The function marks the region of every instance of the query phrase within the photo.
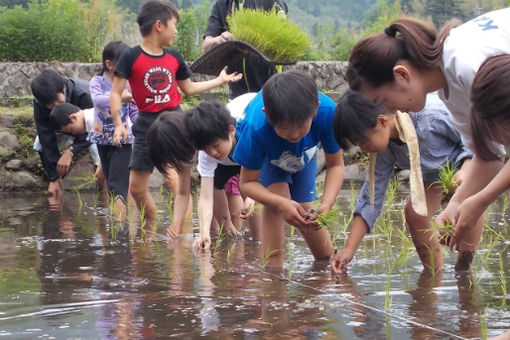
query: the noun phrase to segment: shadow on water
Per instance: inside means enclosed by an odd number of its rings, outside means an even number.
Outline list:
[[[396,231],[403,228],[401,209],[405,192],[398,193],[380,228],[364,240],[346,276],[332,278],[327,263],[314,262],[301,236],[288,231],[285,270],[275,271],[264,267],[259,243],[248,237],[222,241],[210,251],[195,253],[191,247],[193,234],[169,242],[164,235],[168,223],[167,198],[159,199],[161,220],[156,231],[140,233],[135,217],[130,225],[120,225],[106,215],[107,210],[92,206],[101,204],[92,193],[82,193],[78,200],[74,192],[66,192],[60,209],[49,210],[45,197],[4,197],[0,202],[0,337],[20,339],[49,338],[180,338],[243,339],[469,339],[496,335],[510,327],[508,308],[507,276],[509,272],[507,200],[498,201],[491,208],[486,229],[471,273],[454,273],[456,254],[444,251],[446,267],[442,273],[433,276],[424,271],[412,244]],[[337,247],[341,248],[347,237],[342,225],[350,213],[355,192],[344,190],[338,203],[344,212],[335,235]]]

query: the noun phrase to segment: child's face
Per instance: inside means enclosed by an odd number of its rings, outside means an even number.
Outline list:
[[[176,29],[177,20],[174,16],[172,19],[168,20],[161,30],[161,38],[162,45],[167,46],[171,46],[173,42],[173,41],[177,35],[177,27]]]
[[[47,108],[51,110],[52,109],[56,106],[60,104],[65,103],[66,100],[65,95],[63,92],[59,92],[57,95],[57,99],[53,102],[46,105]]]
[[[85,122],[84,121],[79,119],[79,117],[78,113],[74,113],[76,114],[71,114],[69,117],[71,121],[71,123],[61,127],[61,131],[65,133],[75,135],[82,134],[86,132]]]
[[[373,152],[380,153],[384,152],[387,148],[389,142],[390,136],[391,131],[389,125],[380,119],[378,119],[376,127],[366,130],[365,133],[366,141],[356,141],[354,144],[360,147],[363,151],[368,152]],[[384,115],[380,115],[379,117],[384,117]]]
[[[233,145],[234,145],[233,141],[235,137],[235,127],[231,125],[230,127],[228,139],[223,139],[219,138],[205,148],[204,151],[207,155],[219,161],[221,161],[225,159],[229,156],[232,151]]]
[[[231,151],[233,143],[232,144],[232,140],[229,136],[229,139],[218,139],[216,140],[205,148],[204,151],[207,155],[219,161],[221,161],[227,158]]]
[[[291,143],[295,143],[299,142],[302,138],[306,136],[310,130],[313,119],[312,117],[304,122],[299,124],[290,124],[283,122],[273,126],[276,133],[280,137],[286,140]]]

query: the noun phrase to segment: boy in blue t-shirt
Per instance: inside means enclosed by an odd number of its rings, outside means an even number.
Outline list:
[[[272,76],[257,95],[246,108],[246,118],[237,124],[238,143],[232,158],[241,165],[240,187],[244,194],[263,204],[261,231],[262,250],[269,266],[283,266],[284,234],[285,221],[298,228],[302,233],[315,259],[327,259],[334,253],[329,234],[326,229],[319,229],[315,219],[318,214],[330,210],[342,185],[344,170],[342,152],[335,140],[332,128],[335,105],[331,99],[319,92],[315,83],[309,75],[295,71],[289,71]],[[322,200],[315,212],[311,213],[313,202],[316,198],[315,177],[317,168],[316,155],[320,144],[324,147],[327,171]]]

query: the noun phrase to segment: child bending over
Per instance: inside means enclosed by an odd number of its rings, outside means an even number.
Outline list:
[[[147,223],[152,224],[156,217],[156,207],[148,189],[149,178],[154,166],[148,154],[146,139],[147,129],[158,117],[161,112],[180,110],[179,105],[182,99],[178,88],[185,94],[190,95],[199,93],[227,83],[239,80],[243,76],[236,73],[228,75],[224,69],[216,79],[200,82],[194,82],[190,79],[191,73],[179,51],[163,48],[171,45],[177,34],[176,26],[179,16],[177,9],[172,3],[155,0],[143,2],[139,9],[137,19],[142,37],[142,43],[126,51],[122,54],[115,71],[115,76],[110,97],[110,106],[115,126],[114,143],[121,146],[121,139],[126,140],[128,134],[121,120],[122,95],[126,82],[129,81],[134,101],[140,112],[138,117],[132,128],[135,138],[130,165],[130,177],[129,190],[139,210],[144,209]],[[189,167],[185,167],[179,175],[177,192],[175,198],[173,226],[168,226],[167,233],[168,237],[174,237],[181,233],[184,218],[188,205],[190,193],[190,178]]]
[[[331,269],[333,273],[344,273],[363,237],[372,230],[384,203],[385,193],[396,163],[402,166],[411,168],[411,190],[424,190],[424,196],[416,195],[409,198],[405,206],[405,218],[418,254],[424,266],[434,271],[440,269],[443,264],[438,233],[431,228],[431,218],[439,207],[443,191],[435,182],[438,178],[439,166],[445,166],[447,161],[453,162],[457,167],[462,166],[456,176],[456,180],[459,185],[463,176],[459,172],[465,172],[471,153],[463,145],[459,134],[451,125],[448,111],[436,95],[428,95],[424,109],[416,114],[399,113],[402,117],[389,113],[385,107],[370,100],[355,92],[349,90],[343,94],[338,103],[333,126],[336,139],[341,147],[347,149],[350,143],[358,146],[364,151],[376,153],[374,176],[373,207],[370,201],[370,186],[368,177],[363,186],[355,208],[351,230],[344,249],[331,259]],[[472,258],[472,252],[468,254],[459,254],[457,265],[458,269],[468,269]],[[417,139],[419,151],[412,148],[413,134]],[[417,155],[416,162],[409,164],[408,145],[410,156]],[[425,200],[426,204],[420,206],[419,198]],[[424,212],[418,213],[416,209],[425,207]],[[404,122],[405,118],[410,119],[409,126]],[[420,183],[412,183],[415,178]],[[409,141],[407,145],[402,139]]]
[[[236,117],[241,117],[248,98],[252,98],[254,94],[246,94],[235,99],[228,105],[236,111],[230,112],[224,104],[216,101],[207,101],[200,103],[197,107],[186,111],[185,115],[173,115],[165,113],[149,128],[148,137],[149,154],[155,165],[161,172],[171,166],[181,170],[193,158],[195,150],[199,150],[197,170],[201,176],[200,192],[198,206],[200,237],[195,240],[194,249],[209,248],[211,243],[210,230],[214,215],[218,223],[223,224],[225,232],[229,234],[237,234],[241,227],[241,221],[231,217],[242,215],[241,209],[249,210],[254,205],[254,201],[247,197],[243,197],[244,205],[234,211],[227,200],[225,189],[226,182],[239,174],[241,168],[232,158],[237,139],[235,133]],[[258,229],[252,216],[248,220],[252,235],[258,238]],[[179,148],[183,141],[193,144],[192,148]]]
[[[316,215],[310,216],[309,212],[316,197],[315,177],[317,168],[316,156],[320,143],[325,153],[327,172],[325,180],[325,190],[316,214],[329,211],[334,203],[343,181],[344,168],[342,153],[334,138],[332,128],[335,105],[331,99],[318,91],[316,84],[310,76],[302,72],[291,71],[273,75],[245,109],[246,117],[237,126],[238,142],[232,158],[241,165],[240,184],[241,191],[246,195],[263,204],[261,228],[261,236],[263,256],[267,257],[267,265],[277,267],[283,266],[284,234],[285,222],[297,227],[302,233],[315,259],[328,259],[334,253],[328,230],[317,228]]]

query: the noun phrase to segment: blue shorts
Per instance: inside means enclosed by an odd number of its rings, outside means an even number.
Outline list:
[[[308,162],[301,171],[295,173],[291,173],[280,168],[270,163],[269,159],[265,159],[260,172],[258,182],[267,187],[275,183],[284,182],[289,184],[290,193],[293,200],[299,203],[312,202],[317,199],[316,190],[316,180],[315,180],[317,169],[317,161],[316,156]]]

